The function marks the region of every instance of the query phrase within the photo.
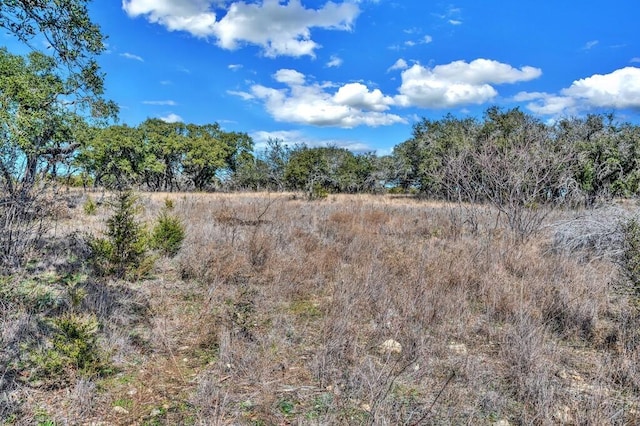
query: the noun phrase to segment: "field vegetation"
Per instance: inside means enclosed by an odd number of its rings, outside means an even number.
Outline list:
[[[626,258],[637,253],[637,231],[627,229],[635,201],[612,203],[608,208],[557,210],[546,216],[539,233],[525,241],[514,237],[506,217],[490,205],[473,206],[390,195],[332,195],[323,201],[309,202],[299,194],[234,194],[140,193],[124,228],[146,229],[148,236],[169,215],[184,225],[184,239],[178,250],[149,249],[134,262],[114,262],[118,269],[96,274],[89,241],[112,241],[114,217],[123,210],[122,195],[104,195],[117,205],[99,202],[102,195],[67,191],[56,224],[45,237],[44,252],[19,272],[3,278],[0,318],[2,325],[2,396],[0,414],[5,422],[16,424],[373,424],[631,424],[638,421],[638,298],[624,266],[638,267]],[[90,198],[99,200],[92,215],[81,207]]]
[[[104,78],[94,58],[107,48],[99,27],[90,21],[85,0],[0,1],[0,28],[32,51],[23,57],[0,47],[0,422],[11,425],[338,424],[426,425],[437,424],[640,424],[640,218],[637,213],[640,188],[640,126],[618,122],[612,113],[562,118],[551,124],[517,109],[488,108],[482,118],[445,117],[418,120],[409,139],[396,145],[390,155],[356,153],[334,146],[311,147],[272,140],[258,150],[247,133],[226,131],[216,123],[198,125],[149,119],[134,127],[115,124],[117,105],[104,98]]]

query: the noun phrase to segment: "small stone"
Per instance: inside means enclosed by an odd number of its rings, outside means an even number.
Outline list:
[[[155,408],[151,411],[150,416],[152,417],[156,417],[161,415],[162,413],[161,409]]]
[[[398,342],[392,339],[389,339],[385,341],[380,345],[380,353],[398,353],[398,354],[402,352],[402,345]]]
[[[569,407],[565,405],[561,405],[557,410],[556,409],[553,415],[553,418],[561,424],[572,424],[574,420]]]
[[[137,394],[137,390],[133,388],[131,389],[127,392],[128,394],[128,395],[132,396]]]
[[[452,343],[448,345],[448,349],[458,355],[463,355],[461,356],[467,355],[467,348],[465,344],[458,344]]]
[[[365,403],[363,403],[360,407],[363,411],[370,412],[371,410],[371,406],[369,404]]]
[[[112,410],[114,412],[118,414],[122,414],[124,415],[129,414],[129,411],[124,408],[120,406],[114,406]]]
[[[494,423],[493,422],[493,426],[511,426],[511,424],[509,421],[505,419],[501,419]]]

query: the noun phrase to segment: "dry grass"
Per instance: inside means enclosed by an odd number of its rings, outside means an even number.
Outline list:
[[[616,268],[605,256],[589,260],[565,250],[551,250],[554,226],[525,244],[514,244],[489,210],[381,196],[332,196],[321,202],[306,202],[288,194],[141,194],[144,220],[151,222],[168,197],[174,201],[175,211],[187,224],[187,238],[177,258],[159,258],[150,278],[137,283],[114,282],[90,285],[82,308],[96,313],[102,322],[101,343],[109,353],[116,372],[103,379],[80,378],[67,389],[47,390],[8,380],[2,394],[13,403],[0,402],[0,416],[27,425],[44,416],[60,424],[320,424],[494,424],[632,424],[640,421],[639,317],[634,299],[615,290]],[[3,357],[10,358],[22,333],[32,327],[19,306],[0,305]],[[99,232],[107,213],[102,205],[94,217],[75,209],[56,227],[56,239],[78,230]],[[401,344],[400,348],[382,343],[391,340]]]

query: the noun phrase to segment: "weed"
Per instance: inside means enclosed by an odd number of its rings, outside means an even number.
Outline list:
[[[83,210],[87,215],[91,216],[96,214],[97,212],[97,205],[93,199],[92,197],[88,196],[86,200],[83,205]]]

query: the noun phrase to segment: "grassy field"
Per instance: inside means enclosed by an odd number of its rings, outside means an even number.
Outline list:
[[[87,250],[83,235],[100,233],[110,212],[103,203],[92,216],[82,212],[87,194],[74,194],[52,229],[48,257],[5,280],[0,313],[2,356],[0,416],[8,424],[196,425],[374,424],[379,425],[488,424],[635,424],[640,422],[640,321],[636,295],[625,290],[616,264],[608,254],[605,231],[583,244],[576,244],[584,234],[618,219],[612,214],[598,221],[593,211],[558,211],[547,217],[539,234],[523,242],[516,240],[491,208],[451,205],[398,196],[330,196],[325,200],[311,203],[289,194],[141,194],[141,219],[151,225],[168,198],[186,227],[186,239],[175,258],[158,255],[146,278],[134,281],[95,278],[82,262]],[[45,346],[46,319],[71,311],[97,320],[96,341],[108,367],[100,377],[69,371],[63,383],[31,378],[35,343]],[[630,202],[602,212],[636,209]]]

